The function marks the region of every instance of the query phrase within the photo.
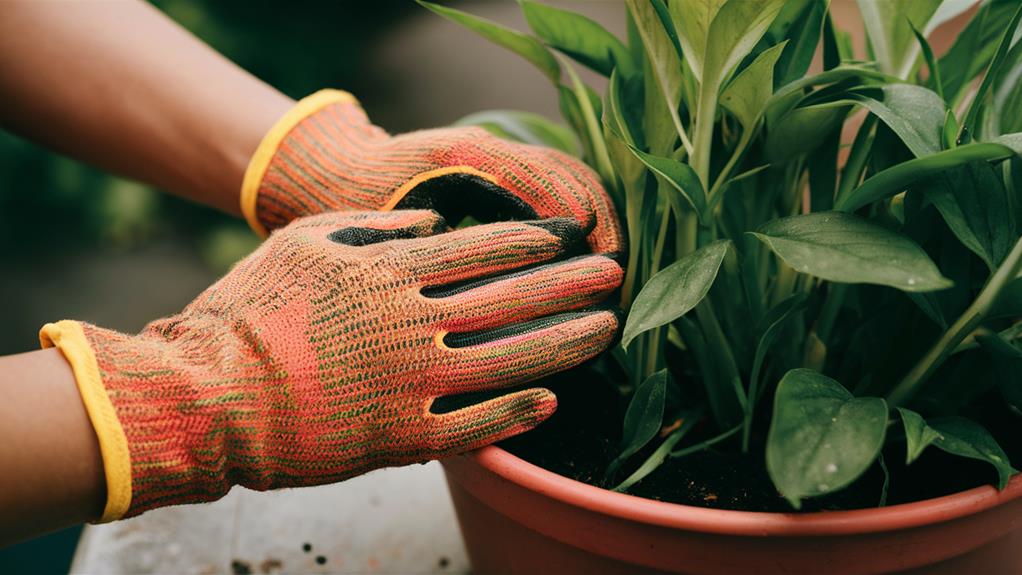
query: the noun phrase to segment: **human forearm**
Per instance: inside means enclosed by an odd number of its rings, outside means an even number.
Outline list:
[[[235,65],[149,5],[133,0],[117,2],[39,2],[17,1],[0,3],[0,91],[3,95],[0,124],[52,148],[109,170],[154,184],[176,194],[237,214],[242,177],[253,151],[274,122],[292,106],[292,100]]]
[[[49,349],[0,358],[0,451],[0,542],[0,546],[25,538],[82,522],[98,519],[102,511],[105,494],[103,466],[96,436],[89,420],[70,367],[58,349]]]

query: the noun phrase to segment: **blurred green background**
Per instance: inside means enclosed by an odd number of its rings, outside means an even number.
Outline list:
[[[0,335],[0,355],[37,349],[39,327],[48,321],[70,317],[129,332],[139,331],[147,321],[176,312],[259,243],[257,237],[239,220],[55,154],[0,129]],[[479,109],[509,108],[530,110],[558,119],[556,93],[542,75],[521,59],[427,12],[409,0],[333,1],[154,0],[161,10],[232,60],[295,99],[327,86],[346,89],[357,95],[373,120],[392,133],[446,124]],[[67,573],[81,528],[75,528],[0,551],[0,573]],[[577,0],[550,3],[588,14],[616,33],[623,34],[623,2]],[[504,0],[472,0],[470,11],[520,29],[526,29],[515,2]],[[588,73],[584,77],[596,87],[601,83]]]

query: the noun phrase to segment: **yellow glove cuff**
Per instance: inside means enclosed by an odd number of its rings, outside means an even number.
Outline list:
[[[354,96],[347,92],[333,89],[324,89],[302,99],[296,105],[277,121],[260,143],[250,161],[244,176],[240,197],[241,211],[252,229],[262,237],[268,236],[268,232],[259,220],[257,213],[257,204],[258,192],[267,169],[279,146],[284,139],[298,123],[326,106],[336,103],[358,103]]]
[[[107,490],[107,499],[100,523],[116,520],[123,516],[129,508],[132,496],[132,479],[130,455],[126,436],[101,379],[97,360],[80,324],[74,321],[65,320],[46,324],[40,329],[40,343],[43,348],[57,347],[71,366],[86,410],[97,435],[104,467]]]

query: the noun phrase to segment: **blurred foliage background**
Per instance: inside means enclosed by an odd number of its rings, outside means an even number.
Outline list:
[[[53,153],[0,129],[0,350],[4,355],[36,349],[38,328],[47,321],[72,318],[135,333],[150,320],[178,311],[259,242],[244,222]],[[295,99],[327,86],[346,89],[357,95],[372,119],[392,133],[447,124],[478,109],[504,108],[530,110],[558,119],[557,103],[544,78],[520,58],[428,13],[410,0],[337,1],[307,0],[154,0],[154,5],[223,54]],[[0,573],[66,573],[81,529],[75,528],[0,551]],[[617,34],[624,34],[623,3],[616,1],[563,0],[549,2],[589,15]],[[505,0],[472,0],[472,12],[520,29],[526,29],[516,3]],[[586,81],[601,86],[595,76],[585,74]]]

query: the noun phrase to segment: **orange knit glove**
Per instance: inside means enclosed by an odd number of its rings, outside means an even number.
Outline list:
[[[588,240],[593,252],[622,252],[623,239],[612,203],[593,172],[581,162],[559,151],[511,142],[497,138],[480,128],[467,127],[426,130],[391,137],[369,121],[356,99],[346,92],[325,90],[303,99],[271,129],[253,156],[244,179],[241,202],[246,219],[258,233],[277,228],[300,216],[335,210],[389,210],[393,208],[428,208],[437,210],[454,225],[467,213],[482,221],[534,219],[561,216],[572,216],[590,233]]]
[[[46,325],[41,332],[43,346],[58,346],[70,362],[100,444],[109,492],[103,520],[132,516],[154,507],[218,499],[235,483],[257,490],[331,483],[379,467],[420,462],[479,447],[534,427],[555,409],[556,399],[547,389],[526,389],[444,413],[430,411],[438,396],[510,387],[578,364],[608,347],[618,324],[611,311],[580,311],[602,300],[619,285],[623,272],[611,258],[589,255],[521,270],[523,266],[551,261],[582,241],[583,231],[569,218],[478,226],[430,236],[446,226],[436,212],[416,211],[330,213],[297,220],[277,233],[177,315],[150,323],[139,335],[127,335],[70,320]]]

